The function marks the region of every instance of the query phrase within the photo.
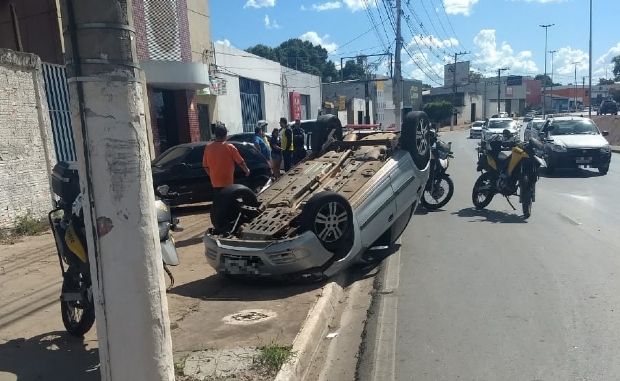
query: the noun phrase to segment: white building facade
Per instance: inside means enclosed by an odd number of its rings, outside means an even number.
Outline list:
[[[274,62],[238,49],[220,44],[215,44],[215,69],[218,87],[218,95],[216,104],[218,120],[226,125],[230,134],[253,131],[257,121],[266,120],[269,124],[269,131],[278,126],[281,117],[285,117],[290,121],[296,119],[312,119],[316,118],[321,107],[321,78],[316,76],[290,69]]]

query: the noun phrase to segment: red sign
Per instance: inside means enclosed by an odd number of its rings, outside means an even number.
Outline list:
[[[290,107],[290,115],[291,121],[293,121],[297,119],[301,119],[302,114],[301,109],[301,100],[300,93],[294,91],[289,93]]]
[[[507,86],[505,92],[506,98],[512,98],[513,96],[513,87],[511,86]]]

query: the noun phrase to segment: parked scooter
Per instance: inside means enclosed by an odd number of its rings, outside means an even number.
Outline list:
[[[77,166],[76,162],[63,161],[58,163],[53,169],[52,176],[52,190],[60,199],[55,202],[55,208],[47,215],[55,240],[63,280],[60,300],[62,320],[66,330],[72,335],[80,337],[89,331],[94,323],[95,316],[91,276],[87,250],[86,233]],[[174,283],[174,278],[166,265],[175,266],[179,264],[179,259],[169,230],[182,230],[178,223],[178,219],[173,218],[168,208],[160,199],[156,202],[158,218],[159,233],[165,270],[171,280],[170,288]]]

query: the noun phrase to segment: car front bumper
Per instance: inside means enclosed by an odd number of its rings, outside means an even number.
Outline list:
[[[482,130],[470,130],[469,136],[471,137],[469,138],[481,138],[482,136]]]
[[[210,266],[220,273],[235,275],[256,276],[273,276],[298,273],[325,265],[334,255],[325,249],[315,235],[311,232],[306,232],[293,238],[276,241],[246,241],[214,237],[208,230],[203,239],[205,246],[206,259]]]
[[[607,153],[603,153],[598,149],[569,149],[565,152],[558,152],[550,150],[547,150],[546,157],[547,166],[555,168],[567,168],[588,167],[595,168],[608,166],[611,160],[611,151]]]

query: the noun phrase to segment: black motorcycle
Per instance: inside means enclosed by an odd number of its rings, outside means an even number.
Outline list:
[[[454,190],[454,183],[446,172],[449,165],[450,159],[454,157],[451,148],[451,142],[447,143],[439,139],[436,130],[430,130],[431,156],[429,178],[421,198],[421,204],[428,210],[436,210],[441,208],[447,204],[453,196]]]

